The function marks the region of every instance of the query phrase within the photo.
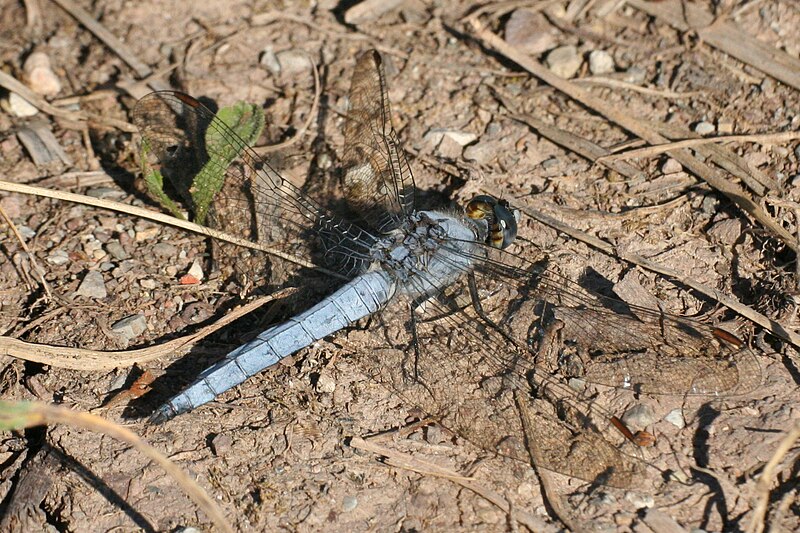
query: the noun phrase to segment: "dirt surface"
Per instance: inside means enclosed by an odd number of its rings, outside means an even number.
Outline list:
[[[268,123],[260,145],[296,140],[270,157],[283,174],[323,203],[335,204],[346,92],[358,52],[375,46],[383,53],[396,126],[426,201],[462,203],[484,189],[502,195],[517,206],[532,208],[735,297],[789,329],[797,328],[795,254],[734,204],[663,155],[629,161],[643,172],[639,178],[626,178],[555,144],[511,117],[498,95],[514,109],[609,149],[633,137],[481,45],[461,18],[473,9],[468,2],[410,0],[356,25],[345,23],[346,7],[325,1],[318,3],[139,1],[78,2],[170,86],[226,106],[240,99],[263,105]],[[95,412],[130,427],[187,471],[214,497],[237,530],[363,531],[512,530],[564,527],[543,499],[539,478],[532,466],[483,450],[437,424],[397,431],[425,416],[370,378],[359,365],[359,354],[371,348],[363,327],[341,332],[246,382],[209,405],[160,426],[147,425],[145,417],[213,361],[302,303],[295,300],[237,321],[192,349],[143,365],[157,377],[152,392],[127,405],[100,407],[140,375],[142,368],[101,371],[70,370],[4,357],[0,362],[0,393],[3,399],[46,401]],[[681,472],[694,483],[664,482],[655,469],[648,490],[612,489],[553,474],[548,476],[576,523],[591,531],[649,530],[646,522],[660,512],[689,530],[740,530],[751,521],[758,477],[800,412],[796,349],[698,293],[608,256],[525,217],[513,251],[530,257],[543,253],[575,279],[589,267],[613,285],[624,278],[635,294],[647,293],[667,311],[726,325],[753,346],[764,371],[760,388],[744,397],[727,398],[635,396],[624,391],[599,391],[596,401],[619,416],[634,405],[648,405],[655,413],[645,427],[658,437],[656,446],[635,451],[658,469]],[[3,222],[0,246],[0,333],[32,342],[105,350],[144,347],[192,331],[237,304],[244,289],[213,270],[205,238],[125,215],[53,200],[0,192],[0,206],[18,228],[35,263]],[[485,25],[544,64],[551,49],[575,45],[579,65],[573,81],[632,117],[714,135],[795,131],[800,123],[800,93],[698,40],[695,31],[682,32],[621,2],[530,2],[483,15]],[[162,470],[123,443],[85,431],[61,426],[0,435],[0,510],[25,514],[27,531],[173,531],[185,525],[210,530],[209,521]],[[137,136],[107,125],[90,126],[42,114],[26,119],[0,111],[0,170],[4,179],[157,208],[138,185]],[[24,60],[35,50],[47,54],[63,87],[52,100],[84,95],[79,108],[107,119],[129,121],[135,98],[149,91],[125,62],[60,8],[44,1],[37,25],[27,27],[24,3],[6,1],[0,11],[0,54],[3,70],[22,80]],[[797,233],[798,143],[749,143],[727,145],[753,169],[772,179],[776,187],[761,204],[790,232]],[[719,2],[718,14],[764,44],[798,58],[800,11],[794,1]],[[380,445],[468,476],[532,518],[529,522],[448,479],[380,463],[379,456],[350,447],[347,439],[388,432]],[[785,460],[777,469],[766,520],[773,529],[798,530],[797,465]],[[70,161],[36,165],[16,133],[37,119],[52,131]],[[305,58],[303,50],[321,69],[322,99],[308,131],[296,138],[311,110],[315,86]],[[146,329],[128,339],[113,328],[119,320],[141,313]],[[588,58],[595,50],[609,53],[612,72],[593,74]],[[207,278],[197,286],[178,283],[198,258]],[[79,290],[89,272],[101,274],[105,297]],[[677,409],[687,422],[681,429],[664,417]]]

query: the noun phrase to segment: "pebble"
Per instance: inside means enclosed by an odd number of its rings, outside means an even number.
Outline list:
[[[231,448],[232,444],[232,438],[227,434],[216,434],[212,439],[210,445],[212,451],[216,456],[220,456],[225,454]]]
[[[69,255],[66,251],[58,249],[52,252],[47,256],[46,261],[51,264],[58,266],[66,264],[70,261]]]
[[[276,54],[276,58],[280,66],[280,72],[289,75],[305,72],[312,67],[311,61],[307,54],[301,50],[291,49],[279,52]]]
[[[148,290],[152,290],[156,288],[157,284],[154,280],[147,278],[139,281],[140,286],[145,289]]]
[[[76,293],[77,295],[95,299],[101,299],[106,297],[107,293],[102,273],[98,271],[89,271],[86,275],[78,288]]]
[[[336,382],[330,374],[326,372],[320,373],[320,375],[316,383],[316,387],[317,392],[330,394],[334,392],[336,388]]]
[[[578,71],[583,63],[583,59],[578,53],[576,47],[571,45],[567,45],[556,48],[548,53],[546,59],[548,67],[553,73],[562,78],[567,79],[572,78]]]
[[[538,55],[556,46],[557,42],[555,36],[553,27],[541,12],[535,12],[525,9],[517,9],[510,16],[505,27],[505,41],[512,46],[527,54]]]
[[[623,81],[630,83],[639,85],[645,81],[646,75],[646,70],[638,66],[632,66],[627,69],[624,76]]]
[[[672,158],[668,158],[661,166],[661,170],[663,174],[671,174],[683,171],[682,165],[676,160]]]
[[[603,50],[594,50],[589,55],[589,69],[592,74],[599,75],[611,73],[615,71],[615,63],[613,57],[607,52]]]
[[[720,118],[717,122],[717,131],[722,134],[732,134],[734,129],[734,123],[733,119],[727,118]]]
[[[153,226],[155,227],[144,228],[135,232],[135,241],[140,242],[147,240],[156,236],[160,231],[159,227]]]
[[[5,212],[8,217],[12,219],[16,219],[20,217],[22,211],[21,206],[21,200],[19,195],[14,194],[13,194],[0,198],[0,206]]]
[[[477,139],[477,135],[473,133],[441,128],[433,128],[426,133],[423,137],[423,143],[431,147],[435,147],[437,154],[445,158],[454,159],[460,157],[464,146],[473,142]]]
[[[583,379],[572,377],[568,379],[568,386],[573,390],[577,392],[583,392],[586,388],[586,383]]]
[[[188,271],[187,274],[193,277],[199,281],[203,280],[204,274],[200,260],[197,257],[193,262]]]
[[[649,495],[645,495],[634,492],[626,492],[625,499],[635,506],[638,509],[646,508],[650,508],[654,506],[655,502],[653,496]]]
[[[701,121],[695,125],[694,130],[697,133],[701,135],[707,135],[712,133],[715,131],[715,127],[712,123],[705,121]]]
[[[726,219],[716,223],[708,230],[708,234],[715,240],[721,243],[731,245],[737,241],[741,235],[742,231],[742,222],[738,219]]]
[[[23,65],[23,71],[25,75],[25,80],[28,86],[35,92],[41,95],[48,96],[53,96],[57,94],[61,91],[61,83],[57,75],[53,72],[49,58],[45,53],[39,52],[34,52],[28,56]]]
[[[20,235],[26,239],[31,239],[36,236],[36,231],[25,225],[18,225],[17,228]]]
[[[265,67],[276,76],[280,74],[281,66],[276,55],[271,46],[264,49],[259,60],[259,64]]]
[[[38,113],[38,109],[26,100],[16,93],[12,92],[8,95],[6,102],[9,113],[17,117],[21,118],[34,116]]]
[[[633,430],[642,429],[654,423],[656,419],[654,411],[649,405],[643,404],[637,404],[626,411],[622,417],[622,421]]]
[[[152,251],[156,257],[163,259],[174,258],[177,254],[177,247],[169,243],[165,242],[159,242],[152,247]]]
[[[680,429],[685,428],[685,420],[681,409],[677,408],[670,411],[666,416],[665,414],[664,420],[675,426]]]
[[[342,504],[342,508],[344,512],[348,512],[353,510],[357,507],[358,503],[357,497],[348,495],[343,498]]]
[[[496,155],[496,147],[493,143],[485,142],[479,142],[469,146],[464,149],[463,154],[464,159],[477,162],[479,164],[487,164],[491,162]]]
[[[117,241],[110,241],[105,247],[106,251],[116,260],[121,261],[129,258],[130,257],[121,244]]]
[[[126,344],[143,333],[147,327],[147,322],[145,316],[142,314],[135,314],[122,319],[113,324],[111,327],[112,332],[119,336]]]

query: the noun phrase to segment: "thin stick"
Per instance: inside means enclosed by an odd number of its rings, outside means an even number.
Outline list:
[[[764,467],[764,468],[755,489],[757,493],[757,502],[753,512],[752,518],[747,529],[747,533],[761,533],[764,528],[764,520],[767,510],[769,501],[770,487],[776,474],[776,470],[778,463],[780,463],[789,451],[800,438],[800,421],[795,421],[794,425],[782,440],[771,458]]]
[[[236,245],[257,250],[307,268],[311,268],[339,279],[348,279],[341,274],[324,268],[276,249],[184,220],[179,219],[167,214],[159,213],[146,209],[108,200],[27,185],[13,183],[0,180],[0,190],[15,192],[49,198],[92,206],[119,212],[165,224]]]
[[[135,364],[143,364],[180,351],[206,337],[237,319],[270,302],[284,298],[293,293],[296,289],[288,288],[255,300],[233,310],[223,316],[217,321],[202,328],[196,332],[161,344],[140,349],[117,351],[101,351],[31,343],[0,335],[0,355],[10,356],[20,359],[62,368],[90,371],[129,367]]]
[[[52,299],[53,295],[48,283],[44,277],[43,272],[39,267],[34,254],[31,253],[13,221],[8,216],[4,209],[0,205],[0,217],[2,217],[8,225],[24,251],[27,255],[33,269],[39,279],[48,298]]]
[[[707,144],[716,143],[741,142],[752,142],[762,144],[780,144],[798,139],[800,139],[800,131],[787,131],[777,133],[730,135],[724,136],[689,139],[657,145],[639,149],[634,149],[615,154],[611,154],[597,158],[596,162],[600,163],[609,161],[626,160],[637,158],[652,157],[675,149],[690,148]]]
[[[654,89],[640,86],[632,83],[605,77],[588,77],[575,80],[576,83],[594,85],[600,85],[615,88],[619,88],[654,96],[672,99],[678,99],[698,96],[702,93],[696,91],[688,92],[678,92],[667,90]]]
[[[0,427],[7,429],[22,429],[41,425],[58,424],[86,429],[97,432],[127,443],[164,469],[205,514],[212,520],[216,527],[223,531],[233,533],[234,530],[217,505],[194,479],[186,474],[165,456],[130,430],[96,415],[38,402],[19,402],[1,401],[0,406]]]

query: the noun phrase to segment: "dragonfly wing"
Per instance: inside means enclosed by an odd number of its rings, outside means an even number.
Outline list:
[[[414,183],[410,167],[393,126],[384,70],[381,55],[375,50],[369,50],[359,55],[353,74],[349,95],[349,109],[346,116],[343,161],[343,183],[346,197],[351,207],[374,228],[382,233],[399,226],[403,218],[414,211]]]
[[[143,149],[155,162],[160,173],[173,186],[195,218],[202,218],[207,225],[246,240],[269,245],[270,249],[286,258],[299,260],[300,265],[325,264],[319,259],[321,253],[347,275],[357,272],[374,238],[368,233],[329,214],[276,171],[221,119],[193,97],[172,90],[148,94],[138,102],[132,117],[143,137]],[[197,180],[198,174],[204,174],[206,179]],[[214,200],[206,203],[209,196]]]
[[[745,344],[721,330],[703,322],[629,305],[617,299],[597,295],[558,273],[555,267],[544,262],[533,263],[507,251],[481,245],[472,255],[480,301],[490,319],[521,346],[541,347],[550,333],[556,337],[558,348],[550,351],[547,359],[540,360],[536,364],[569,377],[579,377],[589,382],[647,393],[672,394],[737,395],[751,392],[761,383],[761,373],[757,358]]]
[[[393,389],[410,404],[418,407],[437,419],[445,427],[486,450],[529,463],[533,455],[537,466],[591,482],[624,488],[643,487],[652,479],[645,475],[648,465],[633,455],[635,449],[610,425],[611,416],[591,401],[578,397],[576,393],[549,375],[536,373],[533,353],[516,345],[495,329],[487,326],[459,296],[469,290],[466,282],[458,282],[441,293],[416,307],[412,333],[401,334],[402,328],[390,328],[388,338],[395,343],[393,348],[373,351],[368,366],[375,378]],[[527,429],[523,426],[523,415],[533,422]],[[396,316],[401,310],[394,308],[384,315]],[[427,287],[433,280],[419,280]]]

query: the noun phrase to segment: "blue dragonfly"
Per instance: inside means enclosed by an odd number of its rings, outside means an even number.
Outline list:
[[[351,81],[342,162],[342,189],[350,217],[329,212],[277,172],[209,109],[190,95],[171,91],[154,92],[139,100],[133,116],[153,159],[177,190],[186,190],[186,177],[231,152],[239,155],[229,167],[217,169],[226,179],[209,212],[209,224],[279,251],[280,258],[258,258],[258,268],[283,264],[299,285],[308,269],[283,260],[294,256],[327,272],[331,288],[324,298],[291,318],[269,328],[196,376],[196,380],[157,409],[150,420],[161,423],[197,408],[290,355],[365,318],[379,315],[389,327],[362,356],[367,372],[450,429],[486,449],[591,482],[630,488],[643,479],[647,465],[620,441],[619,420],[566,385],[567,378],[641,393],[728,395],[748,393],[760,383],[759,361],[738,338],[712,325],[633,306],[594,293],[558,274],[557,265],[513,252],[520,214],[505,201],[481,194],[462,208],[418,209],[412,170],[393,126],[381,54],[371,49],[358,56]],[[519,411],[533,413],[535,424],[524,424]],[[223,148],[205,142],[209,132],[222,141]]]

